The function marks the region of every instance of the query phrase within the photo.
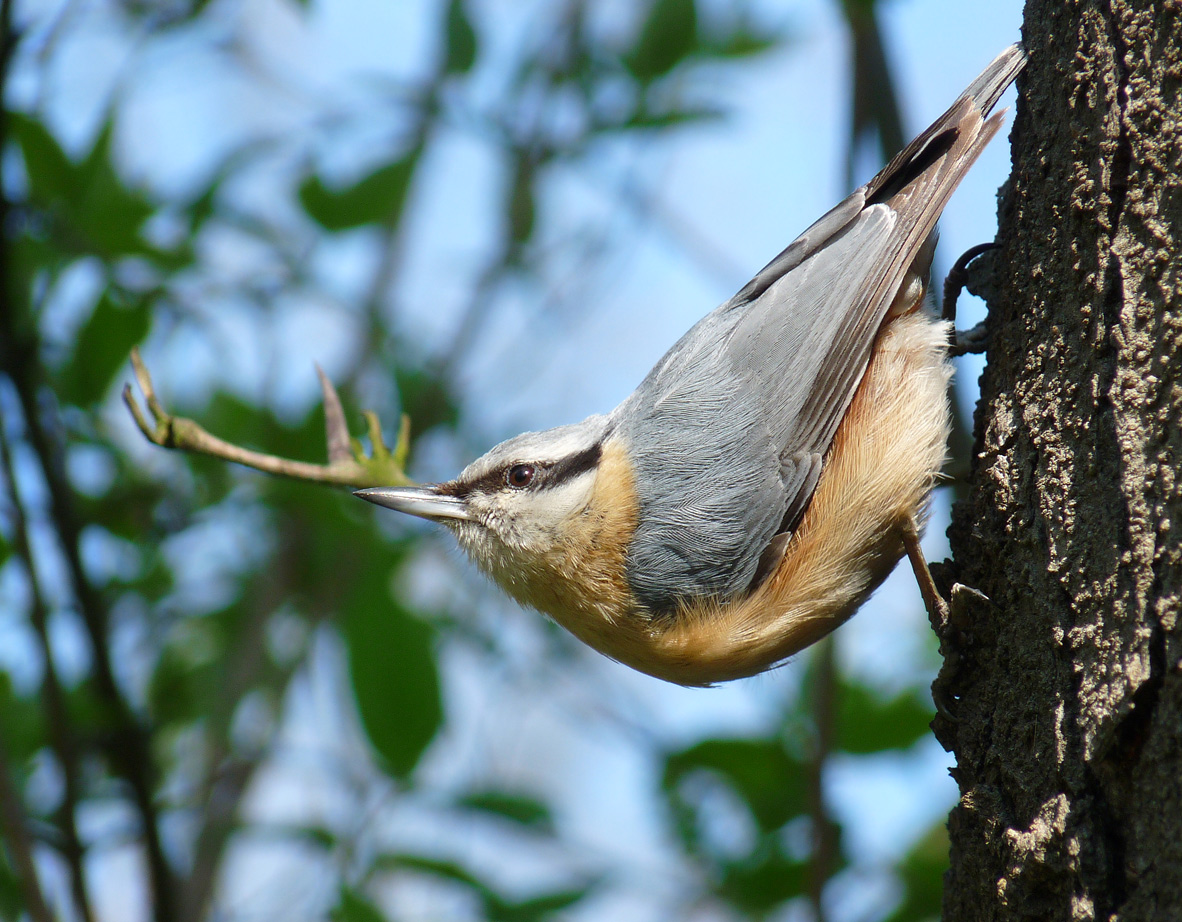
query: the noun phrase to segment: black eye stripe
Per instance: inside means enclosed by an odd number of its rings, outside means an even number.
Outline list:
[[[544,486],[553,486],[572,479],[595,468],[601,459],[602,449],[601,444],[597,443],[582,451],[559,460],[545,470]]]
[[[452,481],[438,486],[438,491],[443,494],[466,498],[475,493],[491,493],[496,491],[504,485],[504,470],[496,470],[471,481]]]
[[[463,498],[475,493],[493,493],[511,486],[508,476],[515,467],[529,466],[534,468],[534,474],[527,489],[543,489],[558,486],[595,468],[602,457],[602,446],[597,443],[588,448],[550,463],[522,460],[515,460],[483,475],[472,481],[455,481],[439,485],[437,489],[442,494]],[[524,489],[520,486],[513,489]]]

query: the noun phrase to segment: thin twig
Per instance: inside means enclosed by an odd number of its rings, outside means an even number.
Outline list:
[[[94,915],[89,900],[84,861],[84,852],[76,821],[80,793],[78,745],[66,703],[65,695],[57,670],[48,631],[48,609],[30,546],[28,518],[18,490],[11,450],[5,426],[0,425],[0,461],[8,487],[13,525],[11,541],[16,556],[26,570],[30,591],[30,619],[37,637],[44,664],[41,698],[44,704],[51,745],[58,760],[63,775],[63,798],[58,814],[65,841],[62,850],[70,871],[71,890],[79,914],[84,922],[93,922]]]
[[[364,348],[352,364],[353,374],[350,383],[354,383],[383,341],[387,326],[383,322],[383,310],[391,289],[401,270],[405,253],[406,202],[410,200],[411,190],[410,185],[401,203],[401,210],[396,214],[388,215],[381,225],[382,234],[380,259],[362,301],[361,312],[369,327],[361,338]],[[431,143],[441,109],[441,94],[448,77],[445,68],[445,61],[441,56],[436,69],[426,81],[410,95],[418,102],[417,118],[410,132],[410,139],[406,145],[404,158],[416,164],[422,162],[424,152]],[[413,174],[408,183],[413,182]]]
[[[14,870],[20,882],[25,902],[25,908],[33,922],[54,922],[54,917],[45,900],[39,881],[33,856],[33,846],[22,802],[11,773],[9,756],[3,737],[0,733],[0,824]]]
[[[365,412],[373,453],[367,457],[358,442],[352,439],[350,457],[331,460],[338,452],[343,416],[336,420],[340,410],[340,402],[327,378],[321,377],[322,384],[331,395],[326,402],[329,463],[324,465],[292,460],[240,447],[214,436],[193,420],[173,415],[164,410],[155,393],[151,378],[137,350],[133,348],[131,358],[136,378],[152,418],[151,422],[136,401],[130,384],[124,387],[123,399],[144,436],[161,447],[191,452],[233,462],[268,473],[306,481],[356,487],[409,485],[413,482],[405,475],[404,465],[409,443],[409,420],[403,418],[397,444],[392,452],[384,443],[379,422],[373,412]]]
[[[222,671],[224,679],[207,712],[205,735],[208,742],[196,803],[201,811],[201,826],[193,841],[191,870],[182,887],[182,922],[197,922],[208,917],[226,845],[242,827],[238,820],[240,803],[263,760],[270,755],[274,735],[246,755],[231,750],[231,723],[244,694],[257,687],[274,689],[276,699],[283,700],[285,690],[306,661],[302,656],[281,664],[265,652],[267,630],[271,615],[282,601],[296,574],[288,571],[295,556],[281,547],[261,579],[251,582],[249,619],[232,647]]]
[[[262,762],[262,758],[244,758],[227,756],[216,766],[217,772],[209,778],[208,797],[201,805],[201,827],[194,843],[194,858],[188,878],[184,882],[182,893],[182,922],[196,922],[209,916],[209,905],[222,865],[222,858],[226,846],[236,829],[239,806],[249,784]]]
[[[46,607],[39,586],[28,541],[27,519],[21,506],[6,438],[0,438],[16,521],[14,544],[27,569],[32,589],[33,620],[41,623],[38,632],[45,657],[45,687],[53,744],[62,766],[66,791],[62,811],[62,824],[66,837],[66,858],[71,871],[71,884],[78,910],[85,922],[90,922],[92,915],[87,897],[81,846],[75,823],[75,811],[78,797],[77,767],[60,687],[48,649],[45,621]],[[48,922],[54,918],[47,906],[38,881],[22,804],[10,772],[7,752],[0,747],[0,793],[5,831],[15,869],[23,884],[27,910],[35,922]],[[14,335],[14,307],[11,294],[14,290],[8,242],[0,236],[0,313],[3,317],[0,332],[0,362],[18,364],[22,357]],[[20,37],[13,26],[13,0],[0,0],[0,98],[5,98],[13,55]],[[10,126],[7,106],[0,101],[0,150],[6,150]],[[10,203],[2,191],[7,188],[6,176],[0,176],[0,228],[7,227]],[[14,387],[22,401],[21,382],[12,377]]]

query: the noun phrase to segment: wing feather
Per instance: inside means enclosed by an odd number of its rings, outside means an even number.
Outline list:
[[[868,364],[875,337],[897,293],[912,273],[926,274],[928,266],[915,266],[950,195],[1000,126],[1000,115],[984,118],[1025,62],[1024,52],[1014,45],[992,62],[948,110],[876,176],[806,230],[731,299],[692,328],[655,367],[633,395],[613,413],[613,422],[629,445],[636,470],[641,518],[629,552],[629,579],[637,595],[654,611],[669,611],[686,598],[744,592],[760,570],[760,558],[778,535],[794,526],[807,507],[821,470],[815,459],[824,458]]]

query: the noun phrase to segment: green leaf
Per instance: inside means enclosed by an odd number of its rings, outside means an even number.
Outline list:
[[[506,901],[490,896],[485,902],[485,914],[489,922],[540,922],[555,913],[569,908],[584,899],[592,889],[588,886],[584,886],[545,894],[519,901]]]
[[[388,872],[415,871],[428,874],[466,886],[478,894],[484,902],[493,892],[485,882],[456,862],[407,853],[385,853],[377,857],[374,862],[375,870]]]
[[[446,16],[446,45],[445,72],[450,74],[464,73],[470,70],[474,64],[477,56],[477,36],[466,9],[463,0],[449,0]]]
[[[52,273],[58,272],[67,261],[67,257],[51,239],[38,233],[25,233],[15,234],[7,241],[8,273],[4,288],[9,300],[4,308],[11,313],[14,329],[18,335],[27,336],[38,319],[30,308],[32,294],[35,289],[34,281],[43,270]]]
[[[806,892],[809,862],[795,860],[774,851],[754,861],[731,864],[725,870],[723,878],[716,889],[718,894],[748,915],[762,917],[785,901],[800,896]]]
[[[368,573],[360,593],[355,590],[353,601],[346,610],[342,627],[349,660],[351,680],[361,722],[370,742],[387,770],[400,779],[406,779],[442,724],[443,710],[433,647],[434,629],[391,600],[386,587],[387,571],[379,569],[377,573]]]
[[[416,432],[425,432],[438,425],[452,427],[458,423],[459,415],[458,401],[439,374],[416,366],[409,360],[397,362],[394,372],[401,412],[411,417]]]
[[[876,4],[876,0],[842,0],[842,6],[847,18],[852,19],[860,17],[867,17],[873,14]]]
[[[784,31],[761,30],[748,21],[744,17],[724,31],[706,34],[701,41],[701,51],[703,55],[718,58],[739,58],[757,55],[782,45],[788,40],[789,34]]]
[[[94,253],[108,260],[127,255],[141,255],[174,270],[192,258],[186,247],[172,254],[158,250],[146,242],[140,234],[145,222],[157,209],[146,197],[125,185],[114,168],[112,153],[115,125],[113,116],[108,116],[84,160],[78,164],[73,163],[44,124],[14,112],[11,116],[13,130],[24,159],[30,187],[30,200],[42,208],[58,213],[69,226],[69,236],[63,238],[71,251]]]
[[[331,913],[331,919],[335,922],[386,922],[386,918],[369,900],[352,888],[342,887],[339,896],[337,905]]]
[[[148,684],[147,695],[148,710],[155,724],[160,727],[173,723],[188,722],[198,713],[203,690],[199,688],[200,682],[195,680],[195,669],[176,654],[175,650],[166,648],[158,659]]]
[[[698,47],[696,6],[694,0],[655,0],[633,48],[625,57],[625,64],[636,78],[642,82],[648,82],[666,74]]]
[[[261,420],[266,420],[265,424],[269,429],[272,418],[269,414],[261,414],[257,406],[227,391],[219,390],[214,393],[202,415],[202,423],[220,436],[236,443],[250,441],[252,434],[257,438]]]
[[[19,697],[13,688],[8,674],[0,671],[0,730],[8,748],[8,756],[12,767],[21,766],[48,742],[40,704],[37,700]]]
[[[777,47],[783,43],[783,37],[779,35],[761,34],[750,32],[738,31],[730,34],[720,41],[707,45],[704,50],[706,54],[716,57],[735,58],[752,56],[763,53]]]
[[[1,849],[0,854],[0,918],[6,922],[23,918],[22,913],[25,908],[25,900],[22,886],[11,867],[6,849]]]
[[[197,195],[186,207],[190,236],[194,235],[217,211],[219,195],[228,182],[234,178],[244,169],[253,165],[274,148],[275,142],[268,138],[250,140],[240,145],[224,156]]]
[[[114,119],[108,116],[91,150],[78,169],[81,195],[74,206],[74,217],[80,230],[85,234],[98,254],[108,258],[133,254],[152,256],[158,255],[140,236],[143,224],[155,211],[154,206],[139,194],[129,189],[119,178],[112,161],[112,145],[114,134]]]
[[[722,108],[706,105],[690,105],[669,109],[653,109],[643,103],[620,127],[626,129],[651,129],[658,130],[696,123],[720,120],[726,113]]]
[[[141,300],[126,304],[118,303],[109,288],[103,294],[75,340],[73,353],[59,374],[59,397],[65,402],[84,407],[91,406],[103,398],[118,372],[126,367],[131,348],[144,340],[150,327],[151,316],[148,304]]]
[[[883,701],[862,685],[845,682],[839,692],[836,748],[854,754],[866,754],[886,750],[907,748],[928,734],[933,714],[930,706],[908,691],[888,701]]]
[[[388,872],[413,871],[429,874],[461,885],[469,889],[480,899],[484,909],[483,916],[490,922],[537,922],[584,899],[592,891],[592,884],[537,895],[521,900],[506,899],[496,892],[489,884],[457,862],[406,853],[387,853],[377,857],[373,865],[375,870]]]
[[[775,739],[714,739],[705,741],[667,758],[663,781],[664,790],[675,796],[678,784],[690,773],[703,770],[716,774],[735,791],[747,805],[762,831],[778,830],[790,819],[806,810],[805,767]]]
[[[224,697],[227,652],[237,648],[242,641],[242,627],[250,622],[250,611],[240,598],[224,608],[201,616],[179,619],[172,627],[157,661],[148,686],[148,703],[153,722],[158,726],[188,723],[203,716],[208,717],[218,701]]]
[[[545,804],[531,797],[490,790],[468,794],[457,802],[460,806],[494,815],[539,831],[552,832],[554,828],[552,815]]]
[[[400,217],[414,172],[418,162],[421,148],[415,148],[407,155],[375,170],[352,185],[339,190],[327,188],[318,176],[313,175],[304,180],[299,189],[299,199],[307,214],[327,230],[335,232],[371,224],[395,225]]]
[[[78,171],[59,144],[43,123],[17,112],[8,112],[10,129],[20,148],[30,186],[30,199],[45,208],[63,200],[68,200],[78,193],[79,185]]]
[[[88,731],[98,737],[114,732],[120,718],[114,713],[109,701],[102,698],[96,689],[92,678],[65,690],[66,711],[72,724],[79,727],[86,727]]]
[[[340,845],[340,840],[336,833],[327,827],[319,825],[305,825],[278,823],[257,823],[252,826],[252,833],[255,838],[261,840],[305,844],[328,853]]]
[[[126,456],[104,450],[108,446],[90,443],[93,447],[107,455],[115,466],[116,473],[106,493],[95,497],[80,494],[76,499],[81,520],[97,523],[117,537],[132,541],[153,541],[158,535],[159,522],[154,521],[154,514],[158,503],[169,498],[170,488],[166,481],[148,479],[128,464]],[[150,552],[155,557],[158,549],[153,547]]]

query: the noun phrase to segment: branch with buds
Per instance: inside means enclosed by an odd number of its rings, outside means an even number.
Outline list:
[[[136,348],[130,358],[151,422],[135,398],[131,384],[125,385],[122,396],[138,427],[148,440],[162,447],[191,452],[234,462],[268,473],[309,481],[361,488],[376,486],[404,486],[413,484],[404,471],[409,448],[410,419],[402,415],[397,442],[392,450],[385,445],[379,420],[373,411],[363,411],[373,452],[367,456],[360,440],[350,437],[339,395],[321,369],[317,366],[324,402],[328,464],[316,464],[288,459],[243,448],[216,437],[193,420],[168,413],[159,402],[149,373]]]

